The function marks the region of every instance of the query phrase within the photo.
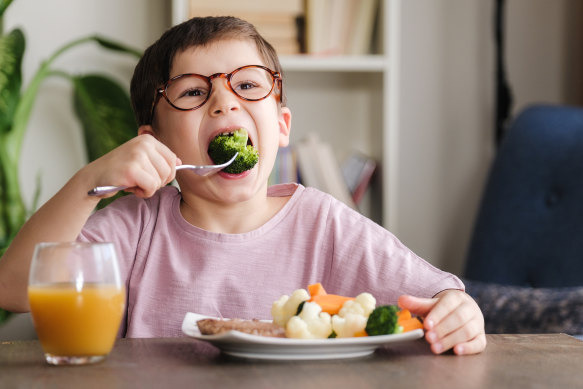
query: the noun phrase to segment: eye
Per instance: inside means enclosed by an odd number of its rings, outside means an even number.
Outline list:
[[[192,88],[184,91],[179,95],[179,99],[181,97],[197,97],[206,96],[207,92],[207,91],[201,88]]]
[[[249,90],[258,87],[258,83],[255,82],[250,80],[246,80],[246,81],[239,81],[235,87],[236,90]]]

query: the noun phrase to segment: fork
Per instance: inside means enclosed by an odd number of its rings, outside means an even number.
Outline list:
[[[201,176],[206,176],[214,173],[219,171],[233,163],[238,155],[238,151],[230,160],[224,163],[215,165],[187,165],[187,164],[176,166],[176,171],[183,170],[190,170],[197,174]],[[94,196],[99,196],[119,191],[128,188],[127,186],[98,186],[89,191],[87,195]]]

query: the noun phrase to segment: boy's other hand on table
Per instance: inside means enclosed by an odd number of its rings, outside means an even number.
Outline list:
[[[425,335],[426,340],[430,343],[431,349],[436,355],[453,348],[454,354],[461,355],[481,353],[486,348],[486,340],[484,326],[484,319],[481,311],[476,302],[464,292],[459,290],[445,290],[430,298],[421,298],[408,295],[401,296],[398,301],[398,305],[403,309],[408,309],[411,313],[422,317],[424,321]]]

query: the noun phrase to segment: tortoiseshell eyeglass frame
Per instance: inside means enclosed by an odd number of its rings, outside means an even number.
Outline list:
[[[212,91],[212,80],[216,78],[226,78],[230,90],[240,99],[248,101],[260,101],[265,99],[271,95],[275,88],[277,82],[277,97],[279,102],[281,102],[283,94],[282,74],[274,71],[269,68],[262,65],[248,65],[237,68],[230,73],[216,73],[209,76],[206,76],[194,73],[180,74],[169,79],[163,86],[158,88],[155,92],[155,96],[152,105],[150,117],[150,124],[153,122],[155,108],[161,96],[174,108],[181,111],[190,111],[195,110],[203,106],[210,98]],[[196,77],[205,80],[209,86],[209,90],[205,99],[201,104],[191,108],[180,108],[173,104],[168,97],[166,91],[171,84],[184,77]],[[231,80],[234,74],[244,69],[248,69],[249,68],[261,68],[268,72],[272,78],[272,83],[271,88],[267,94],[264,97],[256,99],[245,98],[236,93],[231,84]]]

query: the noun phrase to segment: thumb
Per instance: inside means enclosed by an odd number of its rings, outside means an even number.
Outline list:
[[[398,300],[398,304],[401,309],[405,309],[409,310],[413,314],[418,316],[425,317],[429,313],[438,300],[433,298],[424,298],[416,297],[409,295],[401,295]]]

